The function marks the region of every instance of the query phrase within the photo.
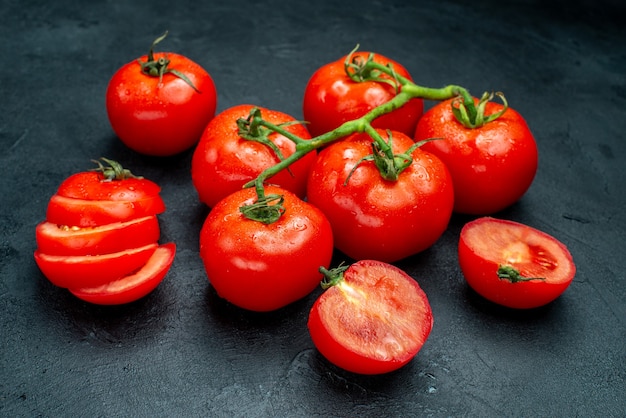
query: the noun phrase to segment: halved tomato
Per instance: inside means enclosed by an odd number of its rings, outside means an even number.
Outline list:
[[[508,307],[522,309],[539,307],[551,302],[563,293],[573,280],[576,270],[571,254],[565,245],[552,236],[529,226],[516,222],[488,217],[482,217],[466,224],[461,231],[458,250],[460,267],[467,282],[476,292],[492,302]]]
[[[135,201],[88,200],[66,197],[56,194],[51,197],[48,205],[46,217],[47,221],[59,225],[85,227],[94,227],[116,222],[123,222],[142,217],[154,215],[161,213],[166,209],[162,198],[158,195]]]
[[[156,215],[136,219],[126,222],[118,222],[96,227],[82,227],[59,225],[46,221],[36,225],[36,240],[39,252],[50,255],[64,255],[68,256],[97,255],[118,252],[130,248],[138,248],[158,241],[160,234],[160,228]]]
[[[49,255],[36,250],[34,254],[36,262],[43,273],[55,286],[67,288],[96,287],[133,273],[142,267],[152,255],[158,246],[157,242],[142,247],[130,249],[114,253],[100,255],[70,256]]]
[[[112,305],[128,303],[139,299],[145,296],[154,290],[162,281],[170,268],[175,256],[176,247],[174,243],[168,243],[157,248],[144,266],[135,273],[96,287],[86,287],[70,288],[69,291],[80,299],[91,303],[103,305]]]

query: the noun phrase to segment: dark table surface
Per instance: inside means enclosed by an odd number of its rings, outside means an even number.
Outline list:
[[[0,2],[0,147],[0,235],[0,416],[626,416],[626,244],[626,54],[625,5],[618,1],[376,1],[247,2],[187,1],[4,1]],[[459,83],[478,95],[487,89],[504,91],[512,107],[524,115],[537,140],[541,160],[535,181],[521,201],[496,216],[529,224],[557,237],[568,246],[578,266],[576,278],[564,295],[544,308],[528,311],[510,311],[484,301],[467,287],[457,264],[456,249],[460,228],[469,218],[455,215],[443,237],[428,251],[397,263],[418,281],[430,299],[435,319],[434,329],[419,355],[402,370],[383,376],[359,376],[334,368],[314,349],[306,327],[308,310],[321,291],[270,315],[248,313],[220,301],[206,278],[198,253],[198,231],[209,210],[199,203],[190,178],[191,151],[169,158],[149,158],[130,151],[112,134],[103,99],[108,81],[118,67],[146,52],[150,42],[167,28],[171,33],[160,49],[183,53],[209,70],[218,88],[218,112],[236,104],[252,103],[301,117],[301,100],[306,82],[316,68],[349,52],[356,44],[402,62],[419,84],[434,87]],[[49,284],[33,261],[35,224],[44,219],[47,201],[66,176],[92,167],[91,159],[103,156],[117,160],[161,185],[168,210],[161,217],[162,241],[176,241],[179,251],[169,275],[156,291],[138,302],[120,307],[94,307]]]

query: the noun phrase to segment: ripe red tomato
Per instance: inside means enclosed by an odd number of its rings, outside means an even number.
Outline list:
[[[529,188],[537,171],[538,155],[536,143],[525,121],[519,113],[509,107],[499,118],[478,128],[467,128],[457,121],[452,111],[451,100],[440,102],[425,113],[418,123],[414,137],[416,141],[431,138],[443,138],[425,144],[422,149],[436,155],[446,164],[453,178],[455,197],[454,211],[458,213],[481,215],[493,214],[515,203]],[[493,102],[487,102],[485,109],[485,115],[494,114],[501,110],[503,105]]]
[[[363,374],[378,374],[390,372],[398,369],[414,358],[429,336],[433,323],[432,311],[426,295],[415,280],[397,267],[379,261],[363,260],[351,265],[337,282],[326,290],[315,302],[309,314],[308,327],[313,343],[322,355],[335,365],[351,372]]]
[[[372,81],[354,82],[346,73],[344,64],[346,56],[338,60],[327,64],[321,67],[312,75],[305,89],[303,104],[303,115],[311,135],[315,137],[339,127],[343,123],[361,117],[373,109],[391,100],[396,94],[394,87],[388,83]],[[376,119],[372,124],[376,128],[390,129],[404,133],[409,136],[413,135],[417,123],[423,112],[423,100],[416,97],[403,106]],[[384,65],[391,64],[397,74],[411,80],[411,76],[405,68],[397,62],[381,55],[375,53],[374,61]],[[367,60],[370,52],[357,52],[353,54],[353,59]],[[394,79],[383,74],[381,77],[391,81]]]
[[[151,49],[149,54],[127,63],[115,73],[109,83],[106,93],[106,107],[110,123],[115,133],[126,146],[140,153],[155,156],[170,156],[191,148],[199,139],[205,127],[215,114],[217,99],[216,88],[210,75],[198,64],[186,57],[175,53],[153,53]],[[153,62],[157,68],[152,75],[143,71],[141,62]],[[158,69],[161,64],[166,64],[165,70]],[[183,75],[187,80],[178,76]]]
[[[159,185],[142,178],[137,178],[114,161],[102,159],[111,166],[105,167],[99,162],[99,168],[92,172],[77,173],[64,181],[50,200],[45,221],[36,226],[37,249],[34,254],[35,260],[43,274],[56,286],[67,288],[77,296],[93,303],[113,304],[129,302],[147,294],[164,278],[174,257],[175,248],[173,244],[158,245],[160,230],[156,215],[164,210],[165,206],[159,194]]]
[[[373,161],[364,161],[350,174],[360,160],[372,152],[372,139],[366,134],[354,134],[338,142],[333,143],[321,151],[310,173],[307,191],[308,201],[322,210],[332,225],[336,248],[354,259],[374,259],[387,262],[393,262],[424,250],[434,244],[448,226],[453,206],[453,190],[451,177],[445,166],[437,157],[418,148],[411,155],[413,161],[408,168],[401,172],[397,181],[384,180]],[[394,154],[406,152],[414,143],[409,137],[398,132],[392,132]],[[378,130],[386,141],[388,137],[386,132]]]
[[[305,297],[316,288],[322,277],[319,271],[320,266],[328,267],[333,253],[332,231],[329,222],[319,210],[284,189],[269,186],[265,188],[267,195],[276,194],[284,196],[285,211],[278,221],[268,224],[246,218],[240,211],[240,206],[254,204],[257,195],[254,188],[246,188],[229,195],[212,208],[200,231],[200,253],[210,282],[220,297],[241,308],[254,311],[273,311]]]
[[[192,161],[192,180],[201,201],[211,207],[224,197],[241,189],[244,184],[254,179],[264,170],[277,164],[280,160],[275,151],[265,144],[240,137],[237,119],[246,119],[255,105],[239,105],[221,112],[208,124],[194,153]],[[294,193],[303,199],[305,195],[308,172],[315,158],[315,153],[309,153],[291,165],[288,170],[283,170],[272,177],[268,181]],[[268,131],[268,138],[280,151],[285,159],[295,152],[295,143],[282,135]],[[294,123],[294,118],[282,112],[256,107],[260,109],[262,118],[275,125]],[[309,139],[310,135],[304,126],[298,123],[282,126],[285,130],[304,139]]]
[[[573,280],[576,270],[572,257],[566,246],[550,235],[531,227],[515,222],[485,217],[466,223],[461,232],[458,251],[460,266],[467,282],[476,292],[491,301],[506,307],[524,309],[542,306],[552,301],[564,292]]]

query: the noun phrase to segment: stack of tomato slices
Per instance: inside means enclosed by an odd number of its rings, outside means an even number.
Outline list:
[[[80,299],[96,304],[109,305],[128,303],[137,300],[154,290],[167,274],[175,255],[175,243],[159,245],[160,231],[157,215],[166,209],[160,194],[160,187],[149,180],[135,177],[116,163],[106,159],[116,168],[112,176],[110,169],[77,173],[66,179],[49,202],[46,219],[36,227],[36,238],[38,247],[34,254],[35,259],[42,272],[54,285],[65,288]]]

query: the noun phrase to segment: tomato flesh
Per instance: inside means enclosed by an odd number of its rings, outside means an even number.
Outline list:
[[[157,248],[157,244],[153,243],[142,247],[130,249],[114,253],[99,255],[69,256],[48,255],[36,250],[34,255],[37,263],[44,275],[55,285],[64,288],[89,287],[99,286],[132,273],[141,268],[148,260]]]
[[[96,287],[84,287],[70,288],[69,291],[80,299],[91,303],[103,305],[114,305],[128,303],[139,299],[145,296],[154,290],[162,281],[169,270],[174,259],[176,247],[174,243],[169,243],[160,246],[156,249],[145,265],[135,273]]]
[[[564,292],[573,280],[576,270],[572,257],[566,246],[550,235],[531,227],[515,222],[487,217],[482,217],[468,223],[462,229],[458,249],[460,266],[467,282],[475,291],[490,301],[509,307],[523,309],[539,307],[551,302]],[[532,280],[514,281],[498,277],[498,269],[501,265],[513,267],[524,277]]]
[[[433,323],[432,311],[426,296],[415,280],[398,268],[382,262],[370,260],[361,260],[352,265],[345,271],[343,280],[325,291],[315,302],[310,312],[308,323],[311,338],[321,354],[334,364],[348,371],[363,374],[378,374],[393,371],[407,364],[419,351],[429,336]]]
[[[158,241],[160,234],[160,230],[157,217],[153,215],[136,219],[126,222],[118,222],[96,227],[89,227],[85,228],[62,226],[45,221],[36,226],[36,238],[38,250],[42,253],[50,255],[72,255],[76,256],[104,254],[118,252],[128,248],[140,247]]]

